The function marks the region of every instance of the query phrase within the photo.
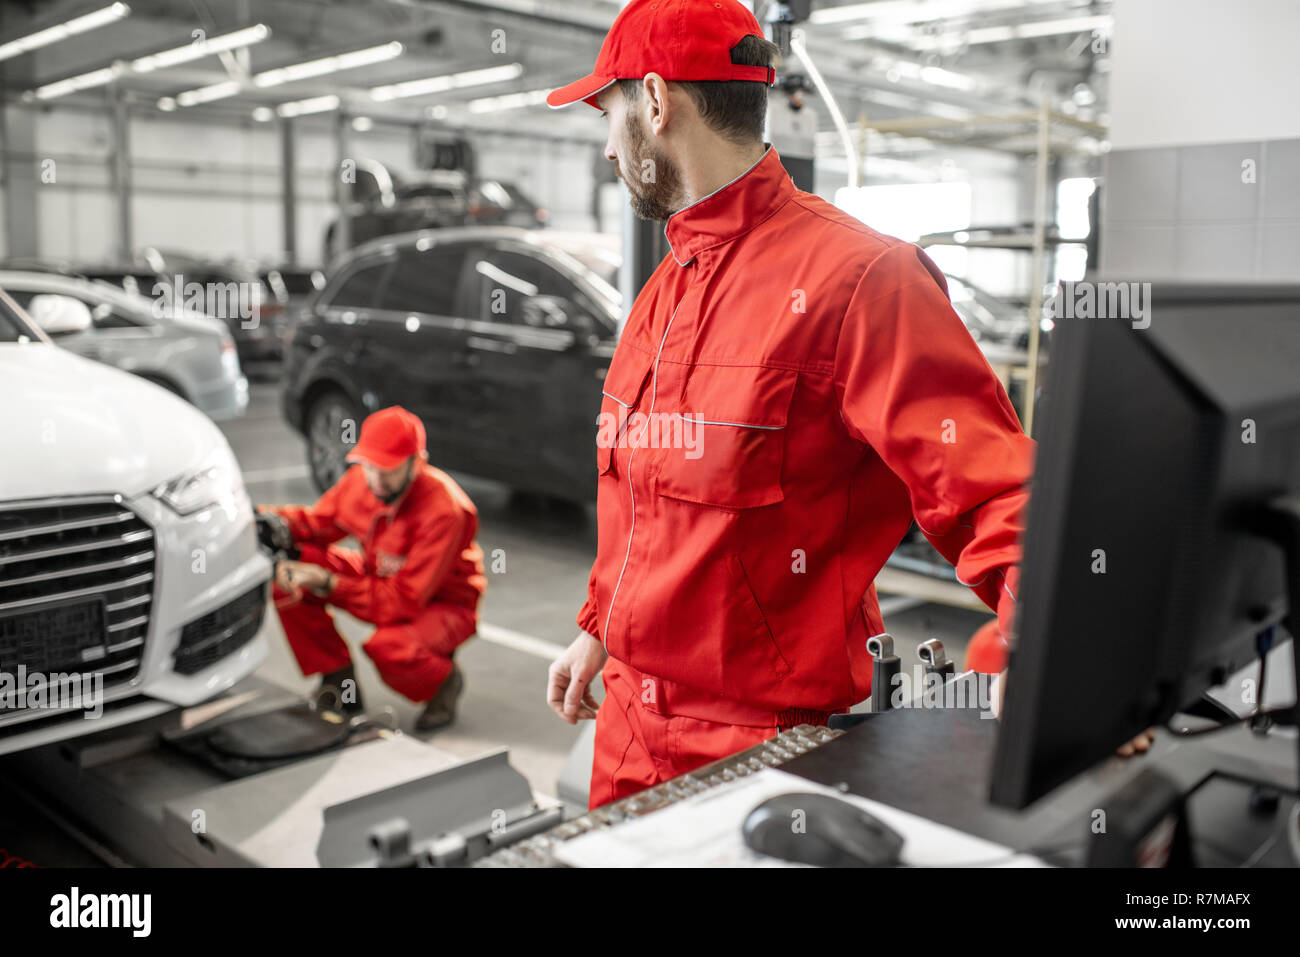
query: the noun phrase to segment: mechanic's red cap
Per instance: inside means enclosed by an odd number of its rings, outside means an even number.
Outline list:
[[[607,34],[591,74],[549,93],[546,101],[551,108],[559,108],[581,100],[596,108],[595,95],[619,79],[639,79],[654,71],[669,81],[717,81],[746,80],[774,84],[774,68],[732,64],[729,51],[746,35],[763,36],[763,30],[752,12],[736,0],[632,0],[619,14]]]
[[[418,454],[425,449],[426,436],[424,426],[418,417],[401,407],[393,406],[375,412],[366,418],[362,424],[359,441],[346,457],[347,462],[364,462],[383,470],[395,469],[412,456]]]

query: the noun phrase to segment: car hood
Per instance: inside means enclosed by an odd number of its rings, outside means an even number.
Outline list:
[[[177,332],[210,336],[224,338],[230,335],[229,328],[223,320],[197,312],[184,310],[170,310],[165,312],[161,320]]]
[[[181,399],[147,381],[43,343],[0,343],[0,382],[5,382],[0,430],[5,465],[0,471],[0,500],[106,492],[133,497],[200,465],[210,450],[226,441],[217,428],[203,415]]]

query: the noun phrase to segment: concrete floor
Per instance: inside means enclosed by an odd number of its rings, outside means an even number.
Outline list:
[[[488,572],[489,583],[482,607],[480,636],[466,643],[459,656],[468,683],[456,724],[435,734],[438,746],[466,756],[508,746],[512,762],[539,793],[555,794],[557,777],[579,731],[556,718],[544,702],[549,660],[577,634],[574,617],[583,598],[596,539],[593,510],[522,499],[498,484],[456,474],[480,511],[480,543],[489,562],[499,548],[505,560],[505,572]],[[246,417],[222,426],[244,470],[249,493],[255,503],[309,503],[317,497],[306,467],[305,441],[281,419],[275,382],[255,381]],[[905,668],[916,662],[915,645],[937,637],[960,665],[969,636],[991,616],[929,604],[886,617]],[[277,617],[269,614],[264,630],[272,652],[259,674],[295,691],[310,691],[317,681],[302,676],[289,652]],[[401,726],[410,731],[419,708],[383,685],[364,653],[356,656],[365,703],[371,712],[390,707]],[[340,629],[355,649],[369,635],[369,626],[339,613]]]

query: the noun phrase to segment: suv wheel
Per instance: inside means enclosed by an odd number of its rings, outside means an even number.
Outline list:
[[[340,391],[329,391],[316,398],[310,406],[306,419],[309,463],[313,480],[319,492],[323,492],[334,485],[349,467],[346,458],[356,440],[360,427],[361,416],[353,401]],[[353,441],[344,442],[345,429]]]

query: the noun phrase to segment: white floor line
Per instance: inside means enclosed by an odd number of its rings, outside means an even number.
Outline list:
[[[554,660],[567,649],[564,646],[517,631],[480,621],[476,634],[481,639],[544,659],[549,662]]]
[[[890,596],[878,598],[879,610],[882,617],[903,612],[927,603],[924,599],[911,596]]]
[[[250,470],[243,472],[244,484],[256,484],[295,478],[309,477],[311,473],[308,465],[283,466],[275,468],[256,470]]]

